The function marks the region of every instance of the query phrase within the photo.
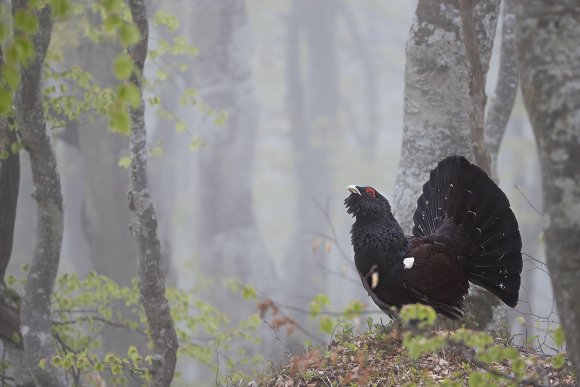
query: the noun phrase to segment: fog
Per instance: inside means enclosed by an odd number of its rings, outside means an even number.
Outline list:
[[[367,296],[354,269],[349,232],[353,219],[345,212],[346,185],[370,185],[392,199],[399,159],[403,126],[405,45],[417,2],[410,1],[313,1],[249,0],[244,2],[207,0],[189,1],[183,0],[149,4],[176,16],[180,24],[175,32],[197,49],[196,55],[181,52],[173,56],[148,59],[145,76],[149,81],[146,98],[159,97],[162,104],[147,109],[151,189],[159,220],[159,232],[169,285],[184,289],[209,302],[238,321],[256,312],[256,303],[269,298],[324,343],[330,339],[305,312],[313,297],[321,293],[330,297],[329,311],[340,311],[354,300],[361,300],[376,321],[386,318]],[[126,285],[137,275],[137,249],[129,233],[128,170],[118,161],[128,156],[127,137],[106,132],[106,120],[85,120],[78,125],[76,136],[63,129],[55,130],[55,141],[65,200],[65,228],[60,273],[99,271]],[[556,318],[549,278],[545,272],[542,233],[543,226],[541,180],[535,143],[523,104],[519,95],[499,154],[499,179],[519,222],[526,255],[519,307],[508,312],[513,334],[521,340],[543,332]],[[24,157],[13,256],[7,272],[21,278],[21,267],[32,256],[35,209],[29,168]],[[308,336],[299,332],[279,340],[270,325],[263,323],[255,330],[263,343],[248,350],[279,362],[287,351],[300,352]],[[185,382],[209,380],[213,374],[183,357],[179,364]],[[99,53],[86,62],[105,84],[110,59],[95,64],[95,59],[112,51],[112,47],[84,47]],[[151,22],[150,50],[161,50],[174,33]],[[499,36],[498,32],[487,83],[487,95],[492,99],[497,76]],[[245,300],[230,289],[233,279],[256,289],[257,299]],[[351,320],[357,330],[365,330],[365,315]],[[194,103],[181,104],[185,92]],[[72,54],[69,63],[80,63]],[[413,214],[394,214],[400,219]]]

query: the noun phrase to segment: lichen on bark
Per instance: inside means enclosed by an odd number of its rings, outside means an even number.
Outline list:
[[[177,355],[178,341],[165,290],[165,279],[160,244],[157,234],[157,215],[149,190],[147,166],[147,152],[145,116],[145,107],[143,99],[143,72],[148,49],[148,28],[147,11],[144,0],[128,0],[133,21],[140,33],[140,41],[128,49],[138,71],[131,76],[131,81],[140,92],[140,106],[130,108],[131,123],[130,136],[131,176],[131,190],[129,194],[130,207],[134,214],[131,229],[139,247],[139,281],[141,302],[144,308],[153,344],[152,364],[150,369],[152,376],[150,385],[161,387],[169,386],[174,376]]]
[[[406,55],[403,141],[393,203],[394,212],[405,231],[410,234],[412,226],[412,215],[416,207],[416,201],[431,169],[441,160],[450,155],[457,154],[465,156],[471,161],[475,161],[470,120],[472,105],[469,92],[469,77],[466,50],[462,35],[459,0],[445,1],[419,0],[414,21],[407,42]],[[482,84],[485,84],[500,6],[500,0],[478,1],[473,10],[473,20],[481,67]],[[476,297],[468,298],[465,308],[480,328],[489,323],[493,314],[490,308],[499,302],[495,297],[472,285]]]
[[[44,116],[41,91],[42,79],[42,68],[52,32],[52,21],[50,5],[35,12],[38,19],[38,30],[30,36],[34,46],[34,56],[28,65],[20,67],[20,83],[14,97],[15,116],[22,144],[29,154],[34,186],[34,198],[37,203],[37,210],[34,252],[25,284],[25,290],[20,312],[22,337],[25,356],[36,384],[43,386],[58,386],[65,385],[62,371],[54,367],[46,367],[42,369],[38,365],[41,359],[52,359],[56,354],[52,339],[50,314],[51,310],[51,296],[55,282],[59,265],[63,231],[63,202],[60,178],[50,134]],[[27,0],[12,0],[13,13],[29,6]],[[22,34],[17,29],[14,34]]]
[[[545,221],[545,250],[557,307],[566,337],[568,354],[576,369],[576,373],[580,375],[580,331],[576,328],[580,317],[580,258],[578,254],[580,250],[580,188],[580,97],[580,70],[578,66],[580,62],[580,5],[574,0],[553,1],[541,0],[531,0],[519,4],[517,11],[518,37],[518,56],[520,68],[522,93],[537,141],[542,175]]]

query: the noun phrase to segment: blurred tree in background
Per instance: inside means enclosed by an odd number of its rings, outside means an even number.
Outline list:
[[[575,299],[577,226],[575,218],[578,164],[575,160],[577,140],[575,43],[579,17],[576,3],[535,1],[524,7],[505,0],[500,15],[500,0],[474,2],[473,12],[460,12],[470,0],[401,2],[338,0],[294,1],[170,0],[150,5],[140,1],[13,0],[0,2],[0,347],[0,381],[6,385],[30,386],[123,384],[127,385],[235,384],[313,345],[340,342],[364,370],[355,352],[358,333],[388,344],[391,336],[372,321],[384,317],[368,299],[353,268],[348,231],[351,221],[343,211],[346,184],[372,184],[387,194],[408,231],[418,192],[432,166],[450,153],[462,153],[473,160],[482,141],[472,133],[483,128],[494,178],[501,182],[519,221],[527,259],[519,307],[506,316],[516,342],[552,354],[562,350],[563,335],[555,305],[562,315],[572,361],[579,365],[575,324],[578,311]],[[526,380],[519,355],[490,344],[491,336],[479,335],[475,347],[481,347],[484,370],[496,359],[509,359],[515,380]],[[444,339],[405,336],[402,351],[410,355],[441,350]],[[479,76],[479,97],[486,79],[496,85],[483,122],[483,101],[474,98],[473,80]],[[477,327],[484,328],[498,312],[477,302]],[[533,134],[517,92],[518,74],[541,156],[538,163]],[[545,248],[556,291],[554,305],[544,259]],[[322,358],[309,352],[295,364],[315,365]],[[566,365],[562,352],[552,360],[559,367]],[[466,25],[470,25],[473,40],[467,42]],[[540,229],[546,219],[545,246]],[[539,215],[542,199],[543,188],[545,215]],[[488,383],[481,371],[471,371]]]

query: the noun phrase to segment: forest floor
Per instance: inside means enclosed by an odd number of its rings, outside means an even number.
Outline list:
[[[415,336],[416,341],[431,337],[443,337],[446,343],[443,348],[427,352],[414,358],[409,355],[409,348],[403,344],[405,331],[399,328],[380,327],[368,331],[359,336],[346,333],[334,337],[331,344],[325,347],[315,347],[298,356],[292,357],[286,365],[271,370],[248,385],[250,386],[287,387],[312,386],[391,386],[444,384],[451,386],[478,386],[501,385],[532,386],[575,385],[575,377],[568,359],[562,354],[557,360],[552,356],[540,354],[532,349],[510,345],[507,340],[496,338],[482,349],[455,343],[450,339],[456,332],[447,330],[431,330],[427,335]],[[501,359],[502,349],[514,348],[518,351],[510,351],[512,360],[493,361],[493,355]]]

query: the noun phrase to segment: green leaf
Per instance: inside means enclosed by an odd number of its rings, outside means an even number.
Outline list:
[[[553,336],[554,342],[555,343],[557,347],[561,347],[564,344],[565,340],[564,332],[562,326],[559,326],[554,332]]]
[[[557,369],[559,369],[565,366],[566,362],[565,356],[564,353],[558,353],[550,359],[553,366]]]
[[[372,329],[373,325],[373,320],[372,316],[368,316],[366,320],[367,326],[370,329]]]
[[[241,292],[243,298],[247,300],[249,300],[257,298],[257,293],[255,289],[250,285],[246,285],[242,287]]]
[[[103,27],[106,32],[111,32],[115,30],[124,23],[120,15],[116,14],[109,14],[105,19],[103,23]]]
[[[487,386],[487,383],[485,379],[483,374],[479,372],[472,372],[469,377],[469,383],[468,381],[470,387],[483,387]]]
[[[130,121],[128,112],[125,106],[120,107],[118,106],[113,106],[109,111],[109,126],[112,131],[115,132],[126,135],[128,135],[130,131]]]
[[[184,132],[186,130],[186,126],[184,122],[183,121],[179,121],[177,122],[176,123],[176,131],[179,133]]]
[[[114,62],[113,68],[114,74],[119,80],[124,80],[128,79],[131,75],[133,70],[133,62],[131,58],[128,54],[125,53],[118,55]]]
[[[70,2],[67,0],[51,0],[51,4],[53,16],[56,17],[61,17],[66,16],[70,8]]]
[[[42,359],[40,360],[38,365],[40,369],[45,369],[47,364],[47,359]]]
[[[179,22],[177,18],[166,11],[162,10],[158,10],[153,17],[153,23],[156,25],[162,25],[166,26],[169,30],[174,31],[179,27]]]
[[[215,116],[214,120],[214,124],[218,126],[224,126],[226,123],[228,119],[228,113],[225,111],[221,111]]]
[[[124,156],[120,158],[118,162],[118,166],[123,167],[121,168],[127,169],[130,167],[131,163],[131,161],[130,156]]]
[[[411,304],[409,305],[405,305],[401,310],[400,316],[403,321],[407,323],[417,322],[420,327],[428,326],[434,323],[436,316],[435,310],[431,307],[426,305],[420,304]]]
[[[329,334],[333,331],[335,324],[333,320],[333,319],[328,316],[322,316],[320,319],[320,328],[321,332]]]
[[[100,3],[103,7],[107,13],[113,13],[119,11],[123,2],[120,0],[101,0]]]
[[[446,343],[446,338],[442,336],[426,337],[421,335],[413,336],[410,332],[406,332],[403,338],[403,345],[408,350],[410,358],[416,358],[420,356],[425,353],[432,352],[436,351],[442,348]]]
[[[352,319],[358,317],[364,309],[365,308],[365,304],[358,300],[356,300],[351,302],[345,307],[344,312],[347,318],[351,318]]]
[[[0,115],[4,115],[9,113],[12,109],[12,93],[6,90],[2,87],[0,87]]]
[[[14,27],[24,32],[32,34],[36,32],[38,28],[38,21],[37,17],[33,13],[26,9],[20,9],[15,12],[14,18]]]
[[[15,142],[11,144],[11,149],[12,153],[16,154],[21,150],[23,149],[23,145],[22,144],[18,142]]]
[[[140,107],[141,101],[141,96],[138,88],[134,84],[130,83],[124,83],[118,86],[117,92],[119,97],[122,101],[127,102],[134,108]]]
[[[325,306],[331,305],[330,304],[330,300],[328,296],[324,294],[317,294],[312,300],[310,304],[310,313],[311,317],[316,317],[321,313]]]
[[[10,154],[7,150],[3,149],[0,149],[0,160],[4,160],[8,159],[8,158]]]
[[[121,43],[125,47],[138,43],[141,37],[138,28],[133,24],[123,23],[119,30],[119,35]]]
[[[31,39],[25,36],[17,36],[11,44],[7,47],[6,54],[6,61],[9,63],[17,63],[24,62],[29,58],[33,57],[34,53],[34,47],[32,43]],[[4,70],[5,75],[7,70]]]

